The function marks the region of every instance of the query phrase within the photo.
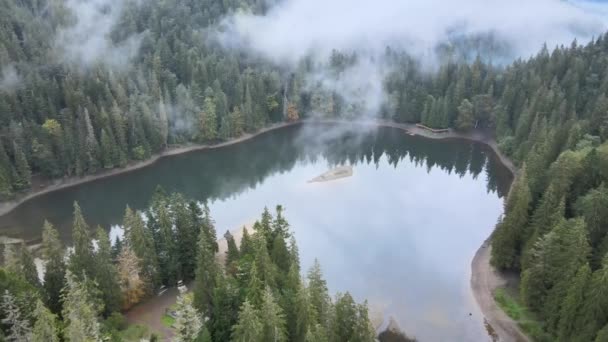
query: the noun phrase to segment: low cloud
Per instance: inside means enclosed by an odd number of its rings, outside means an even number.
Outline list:
[[[551,47],[560,44],[568,44],[575,38],[584,41],[605,31],[608,26],[605,17],[608,4],[585,1],[568,2],[556,0],[512,0],[471,0],[453,1],[431,0],[330,0],[287,0],[272,8],[265,16],[240,12],[224,19],[220,27],[219,39],[225,46],[244,48],[281,63],[297,63],[302,57],[310,55],[327,58],[333,49],[344,51],[365,51],[379,54],[388,46],[406,51],[415,57],[432,57],[437,45],[449,42],[455,36],[471,36],[491,34],[511,48],[513,57],[533,55],[545,41]]]
[[[438,63],[437,51],[441,48],[469,38],[491,37],[494,50],[490,56],[496,64],[520,57],[527,58],[537,53],[544,42],[550,48],[560,45],[569,45],[575,38],[582,43],[604,32],[608,27],[608,4],[586,1],[530,0],[463,0],[459,2],[436,0],[286,0],[271,8],[264,16],[239,11],[224,18],[216,28],[213,37],[226,48],[243,51],[295,70],[305,57],[313,62],[313,71],[306,74],[303,87],[308,90],[323,88],[339,95],[347,107],[354,107],[361,116],[375,116],[387,98],[383,88],[383,81],[388,69],[383,57],[387,46],[396,51],[404,51],[415,58],[425,67],[434,68]],[[347,54],[356,53],[357,59],[338,75],[328,70],[328,61],[334,49]],[[483,51],[474,51],[475,43],[469,43],[463,52],[469,59]]]
[[[133,35],[115,44],[110,37],[111,32],[119,21],[122,13],[128,1],[120,0],[66,0],[65,5],[73,15],[73,24],[58,31],[54,46],[62,59],[66,62],[77,65],[85,69],[97,63],[102,63],[117,69],[126,67],[131,59],[137,54],[143,34]]]
[[[11,64],[4,67],[0,70],[0,90],[5,91],[9,91],[13,90],[19,86],[22,80],[15,66]]]

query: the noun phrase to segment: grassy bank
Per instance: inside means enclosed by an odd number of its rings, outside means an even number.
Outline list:
[[[544,332],[542,322],[538,320],[534,314],[528,310],[528,308],[519,301],[516,290],[502,288],[498,288],[494,293],[494,298],[499,307],[511,318],[515,321],[518,325],[533,341],[542,342],[548,342],[552,340],[550,336]]]

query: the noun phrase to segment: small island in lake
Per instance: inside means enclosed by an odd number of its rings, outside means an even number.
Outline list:
[[[337,179],[349,177],[353,175],[353,168],[349,164],[345,166],[340,166],[332,169],[308,181],[309,183],[318,182],[323,182],[335,180]]]

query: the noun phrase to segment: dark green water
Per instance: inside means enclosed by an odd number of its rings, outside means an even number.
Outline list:
[[[316,256],[320,261],[331,291],[350,291],[359,300],[368,299],[371,307],[397,319],[403,329],[424,341],[488,341],[480,312],[470,291],[470,263],[476,250],[489,235],[502,210],[502,203],[511,181],[511,175],[497,160],[489,148],[479,144],[460,140],[440,141],[408,136],[401,130],[384,128],[363,132],[344,132],[347,126],[307,125],[270,132],[242,144],[165,158],[150,167],[51,193],[33,199],[0,219],[0,233],[32,240],[39,237],[44,217],[58,226],[64,239],[69,242],[72,202],[79,201],[90,225],[100,225],[108,229],[120,223],[126,204],[143,211],[157,185],[209,203],[220,235],[256,218],[265,206],[283,205],[299,244],[303,268],[309,267]],[[306,183],[335,165],[353,164],[354,176],[326,183]]]

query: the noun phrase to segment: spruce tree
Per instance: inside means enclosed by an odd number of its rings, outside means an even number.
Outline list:
[[[22,275],[27,282],[37,288],[41,288],[41,285],[36,265],[35,264],[34,258],[30,250],[22,243],[20,250],[20,256],[21,260],[20,264],[22,265]]]
[[[21,147],[17,142],[13,142],[13,151],[15,160],[15,164],[16,178],[14,179],[15,185],[17,189],[25,189],[30,187],[31,181],[31,171],[29,163],[26,156]]]
[[[570,284],[566,295],[563,301],[559,315],[560,316],[559,321],[557,334],[558,340],[563,342],[570,341],[575,333],[581,330],[582,326],[581,318],[578,316],[584,301],[584,296],[588,289],[591,272],[590,266],[586,263],[580,267],[575,277]]]
[[[59,332],[57,320],[57,316],[45,307],[42,301],[38,300],[36,304],[36,308],[33,314],[35,319],[35,323],[33,329],[32,338],[32,342],[59,342]]]
[[[261,311],[264,315],[264,319],[262,321],[262,341],[273,341],[278,342],[287,341],[286,324],[284,314],[282,309],[276,302],[271,290],[267,287],[264,293],[261,307]]]
[[[200,313],[206,317],[210,317],[212,308],[213,297],[212,299],[213,289],[215,288],[219,271],[215,257],[215,253],[212,244],[208,240],[208,236],[204,229],[201,229],[199,236],[198,249],[199,253],[198,255],[195,281],[194,288],[194,306]]]
[[[176,311],[175,330],[176,332],[174,341],[179,342],[190,342],[196,340],[203,325],[200,314],[194,307],[191,295],[181,293],[178,297]]]
[[[123,223],[125,238],[125,243],[130,247],[137,257],[140,263],[141,278],[144,282],[146,291],[149,295],[158,284],[158,262],[153,239],[150,232],[146,228],[140,213],[132,210],[127,205],[125,212]]]
[[[69,260],[69,267],[72,274],[80,279],[85,276],[90,279],[94,279],[95,273],[94,269],[93,248],[89,231],[89,227],[84,218],[80,207],[77,202],[74,202],[74,211],[73,218],[72,237],[74,248]]]
[[[101,308],[95,304],[93,297],[86,286],[82,283],[78,282],[77,278],[68,271],[66,274],[66,286],[63,291],[63,312],[62,316],[66,325],[63,333],[65,338],[70,341],[99,341],[101,337],[100,328],[98,317]]]
[[[118,266],[117,264],[119,282],[122,295],[122,309],[128,309],[139,302],[146,295],[146,284],[141,275],[141,262],[129,245],[125,245],[122,249],[118,257]]]
[[[527,183],[527,178],[524,169],[513,186],[505,207],[505,217],[497,226],[492,241],[492,250],[491,261],[494,266],[500,269],[507,269],[518,268],[519,264],[519,254],[522,248],[524,234],[528,224],[531,195]]]
[[[236,323],[232,330],[232,341],[239,342],[259,342],[263,341],[262,336],[263,330],[263,326],[259,312],[246,300],[241,307],[239,312],[237,325]]]
[[[104,316],[108,317],[113,312],[118,312],[121,308],[121,293],[117,269],[113,262],[112,254],[112,250],[108,234],[100,227],[97,227],[97,250],[95,254],[96,267],[95,270],[95,279],[102,296],[101,298],[105,305]]]
[[[45,301],[50,310],[55,314],[59,314],[62,310],[61,292],[65,285],[66,264],[65,263],[65,252],[60,241],[58,231],[46,220],[43,227],[42,240],[42,253],[43,257],[46,262],[45,266],[44,281],[43,288],[44,286]]]
[[[6,341],[25,342],[32,341],[32,330],[30,324],[27,319],[21,311],[16,299],[7,289],[2,296],[2,301],[0,304],[0,309],[2,310],[4,318],[0,321],[6,326],[8,326],[8,334],[6,337]]]
[[[330,299],[326,282],[323,278],[320,264],[316,258],[307,276],[308,280],[308,287],[309,301],[312,313],[312,317],[311,325],[318,324],[325,326],[328,322],[328,317],[330,305]]]

